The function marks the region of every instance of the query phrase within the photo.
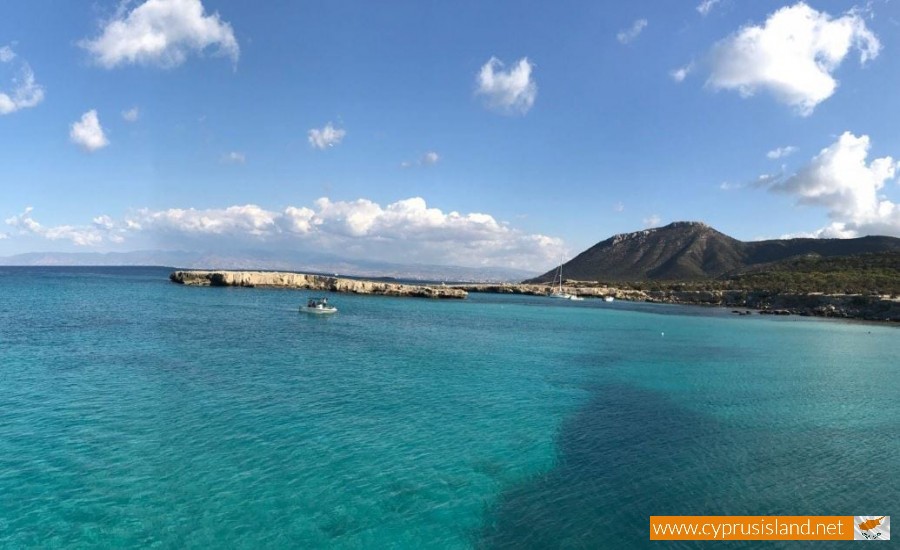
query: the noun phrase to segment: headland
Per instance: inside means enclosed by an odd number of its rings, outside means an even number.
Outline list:
[[[465,299],[468,293],[463,289],[439,285],[415,285],[375,281],[369,281],[309,274],[286,272],[228,271],[180,270],[170,274],[170,280],[176,283],[194,286],[227,286],[302,289],[358,294],[415,297],[446,299]]]

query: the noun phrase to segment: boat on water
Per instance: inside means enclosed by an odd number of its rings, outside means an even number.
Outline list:
[[[328,304],[328,298],[310,298],[305,306],[300,306],[300,312],[304,312],[318,315],[325,314],[332,314],[338,311],[335,306]]]
[[[604,302],[612,302],[614,301],[614,297],[612,296],[605,296],[604,298]]]
[[[558,276],[559,278],[558,289],[554,292],[549,295],[550,298],[559,299],[564,299],[574,301],[583,301],[584,298],[567,292],[564,292],[562,286],[563,279],[562,276],[562,262],[561,262],[557,271]],[[551,283],[551,287],[556,281],[556,275],[554,275],[554,279]]]

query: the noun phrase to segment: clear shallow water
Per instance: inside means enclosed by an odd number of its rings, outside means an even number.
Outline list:
[[[533,297],[475,295],[463,302],[334,295],[340,314],[324,319],[296,313],[306,292],[258,289],[190,288],[168,283],[166,269],[0,268],[0,547],[346,547],[646,547],[650,514],[889,514],[900,498],[900,484],[891,479],[900,468],[899,328],[790,318],[734,317],[720,310],[599,302],[564,303]]]

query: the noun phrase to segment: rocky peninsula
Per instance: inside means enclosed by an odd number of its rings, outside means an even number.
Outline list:
[[[301,289],[359,294],[450,299],[465,299],[468,293],[464,289],[445,286],[415,285],[376,281],[369,281],[290,272],[222,271],[210,271],[184,270],[171,273],[169,279],[176,283],[195,286],[229,286]]]
[[[639,289],[605,285],[594,282],[568,280],[562,288],[567,293],[587,298],[599,298],[612,297],[616,300],[656,303],[715,306],[745,310],[753,310],[761,314],[810,316],[900,322],[900,298],[889,295],[808,293],[729,289]],[[378,281],[361,280],[290,272],[180,270],[170,274],[170,280],[176,283],[194,286],[231,286],[299,289],[359,294],[450,299],[464,299],[472,292],[547,296],[558,289],[547,284],[527,283],[432,285],[417,285]]]

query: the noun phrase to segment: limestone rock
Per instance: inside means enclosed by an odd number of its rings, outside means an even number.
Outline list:
[[[442,286],[413,285],[375,281],[359,280],[298,273],[241,271],[190,271],[174,271],[170,276],[170,280],[176,283],[195,286],[232,286],[288,288],[361,294],[438,298],[465,299],[468,293],[464,289]]]

